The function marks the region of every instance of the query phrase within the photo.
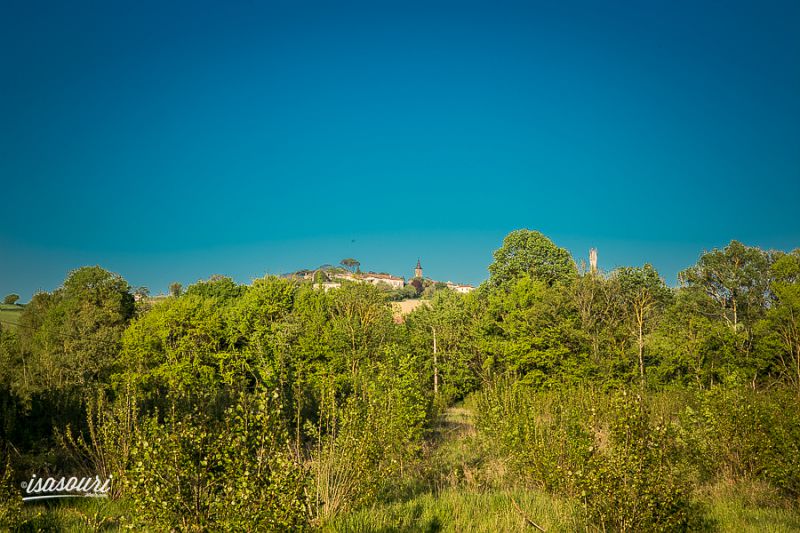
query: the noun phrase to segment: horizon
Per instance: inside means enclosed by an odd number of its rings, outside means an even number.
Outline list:
[[[40,288],[35,290],[28,295],[23,294],[18,291],[7,291],[2,294],[14,293],[21,296],[20,303],[29,301],[34,294],[41,291],[52,292],[62,286],[63,282],[71,271],[86,266],[99,266],[113,273],[118,274],[128,282],[132,290],[141,287],[146,287],[152,295],[164,295],[169,293],[169,284],[176,282],[181,283],[184,289],[195,283],[205,281],[215,275],[220,275],[229,277],[238,284],[249,285],[255,280],[270,276],[281,276],[303,270],[312,270],[325,266],[341,267],[340,261],[350,256],[344,256],[338,261],[329,261],[316,264],[300,265],[294,268],[278,271],[269,271],[265,270],[261,273],[242,277],[222,271],[207,271],[208,275],[201,275],[195,279],[171,279],[162,286],[155,287],[150,285],[132,282],[124,273],[111,268],[107,265],[96,263],[77,264],[63,273],[62,278],[49,288]],[[486,265],[486,276],[475,281],[456,279],[448,276],[441,267],[433,266],[434,275],[429,275],[430,270],[422,257],[418,258],[421,263],[425,278],[432,279],[438,282],[450,282],[469,285],[477,287],[488,279],[488,267],[492,260],[492,254],[502,244],[502,240],[489,254],[489,261]],[[611,266],[604,265],[602,260],[598,259],[598,270],[603,273],[609,274],[618,268],[628,266],[638,267],[647,264],[654,266],[667,285],[674,288],[678,286],[678,273],[682,270],[694,265],[694,263],[685,266],[676,271],[674,279],[667,278],[652,262],[645,260],[637,264],[626,264],[618,263]],[[412,279],[411,273],[416,265],[416,258],[411,267],[404,270],[392,270],[371,267],[369,262],[364,262],[358,257],[353,257],[361,262],[361,273],[385,273],[403,278],[407,280]],[[589,249],[587,247],[585,257],[576,257],[572,251],[566,248],[575,262],[576,266],[580,269],[583,261],[584,266],[588,268]],[[701,250],[698,254],[698,258],[704,253],[724,248],[729,242],[717,247]],[[773,248],[766,251],[792,251],[790,250],[778,250]],[[598,257],[602,258],[602,252],[598,249]],[[745,246],[751,246],[745,242]]]
[[[538,230],[581,262],[595,246],[602,270],[651,263],[669,285],[705,251],[724,247],[732,240],[764,249],[788,251],[800,247],[800,99],[800,45],[796,35],[800,4],[786,1],[703,4],[621,2],[610,7],[574,0],[554,5],[523,3],[409,3],[399,7],[365,2],[225,5],[204,2],[123,6],[33,2],[5,6],[6,31],[0,33],[4,87],[0,105],[0,178],[7,211],[0,229],[0,294],[17,293],[26,301],[38,290],[54,291],[73,268],[97,264],[157,294],[175,280],[187,285],[217,273],[241,282],[354,257],[370,270],[408,277],[418,257],[430,278],[478,286],[504,236],[518,227]]]

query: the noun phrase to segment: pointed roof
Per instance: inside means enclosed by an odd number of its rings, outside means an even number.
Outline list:
[[[422,268],[420,262],[419,257],[418,260],[416,267],[417,269],[421,269]]]

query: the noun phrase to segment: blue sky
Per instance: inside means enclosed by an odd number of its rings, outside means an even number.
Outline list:
[[[34,291],[56,289],[71,268],[97,263],[156,293],[175,280],[186,284],[219,272],[241,280],[357,257],[365,268],[409,276],[419,256],[429,277],[478,284],[506,232],[523,227],[540,230],[580,259],[595,245],[602,269],[652,262],[669,283],[705,249],[723,246],[732,239],[767,248],[793,249],[800,245],[800,2],[682,2],[673,0],[640,2],[135,2],[4,2],[0,8],[0,184],[5,212],[0,229],[0,293],[19,292],[26,301]]]

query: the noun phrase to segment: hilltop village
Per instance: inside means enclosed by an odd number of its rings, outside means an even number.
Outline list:
[[[416,264],[413,277],[408,279],[383,272],[362,272],[358,260],[348,258],[341,261],[340,266],[328,265],[323,265],[313,270],[302,270],[282,275],[287,278],[313,281],[316,287],[326,290],[341,287],[343,282],[354,282],[369,283],[392,291],[397,295],[397,299],[415,298],[439,288],[448,288],[460,293],[468,293],[476,288],[470,285],[455,283],[451,281],[439,281],[424,277],[422,265],[419,259]]]

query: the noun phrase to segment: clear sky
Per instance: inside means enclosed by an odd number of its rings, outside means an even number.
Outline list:
[[[522,227],[540,230],[580,259],[597,246],[602,269],[652,262],[669,283],[705,249],[723,246],[732,239],[767,248],[792,249],[800,245],[800,1],[665,1],[441,2],[228,2],[4,1],[0,6],[0,193],[4,212],[0,226],[0,296],[13,291],[27,300],[36,289],[56,289],[71,268],[97,263],[158,294],[173,280],[186,284],[219,272],[241,281],[355,257],[368,269],[410,276],[419,256],[429,277],[476,284],[486,278],[491,255],[507,232]]]

